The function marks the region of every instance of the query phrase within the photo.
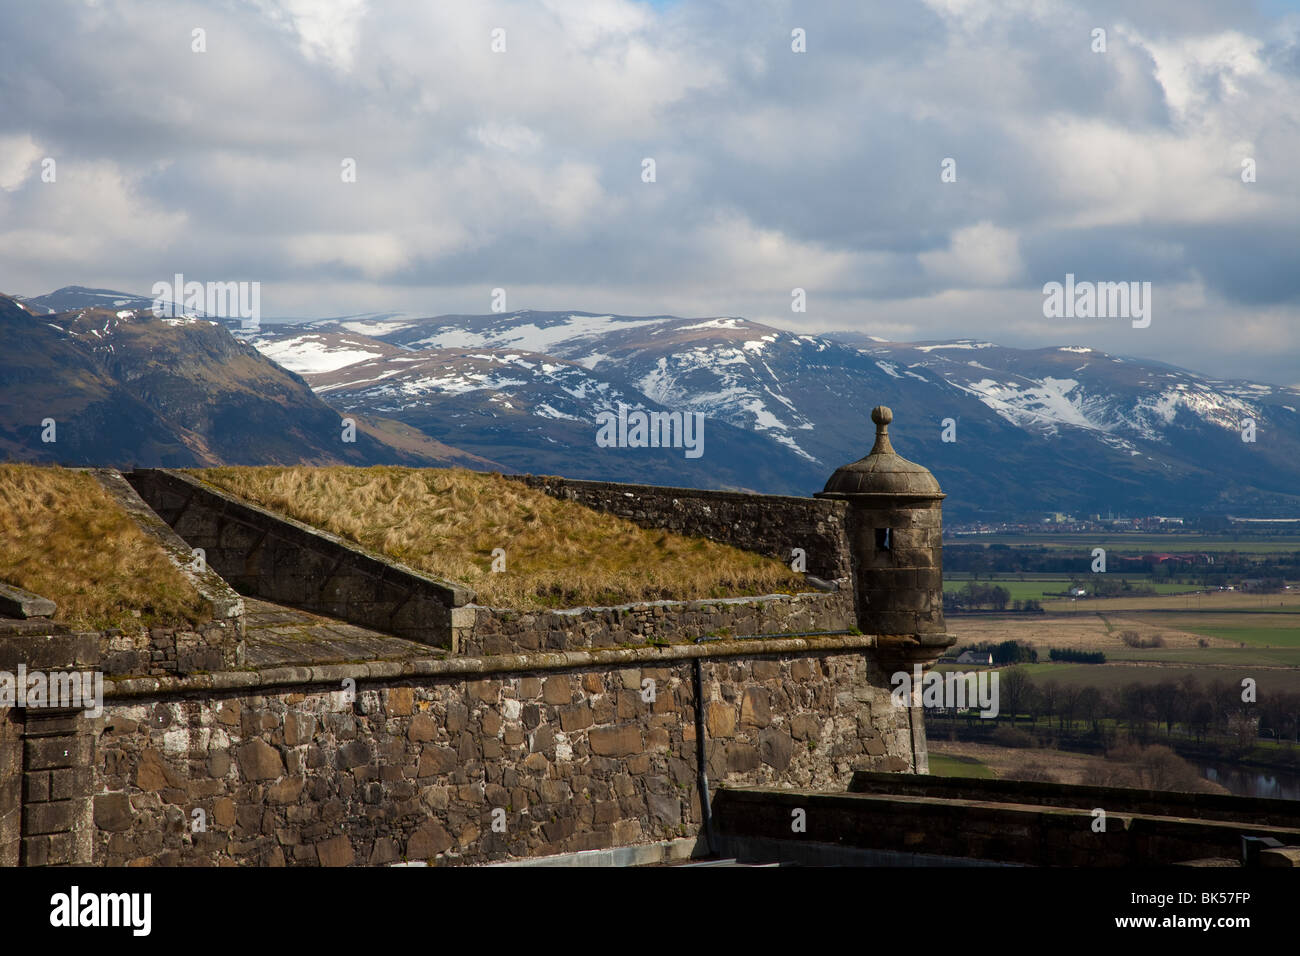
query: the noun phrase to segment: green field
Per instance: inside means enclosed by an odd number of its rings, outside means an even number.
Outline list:
[[[936,776],[989,779],[995,776],[991,768],[974,758],[969,757],[941,755],[930,753],[928,758],[930,774]]]
[[[1242,609],[1227,610],[1207,609],[1202,611],[1128,612],[1125,616],[1144,625],[1165,628],[1234,642],[1260,648],[1300,648],[1300,615],[1295,608],[1285,609],[1272,608],[1258,609]]]
[[[982,574],[977,583],[1007,588],[1011,600],[1051,600],[1068,590],[1073,582],[1071,578],[1059,575],[1028,574],[1011,576]],[[1115,578],[1129,581],[1134,587],[1151,586],[1157,594],[1181,594],[1194,592],[1199,589],[1198,585],[1163,582],[1152,583],[1149,575],[1116,573]],[[946,592],[959,592],[972,577],[969,572],[950,572],[944,574],[944,588]],[[1082,587],[1087,587],[1087,577],[1081,574],[1079,578]]]
[[[1117,664],[1096,665],[1043,663],[1022,665],[1038,684],[1052,679],[1063,685],[1093,686],[1102,689],[1115,689],[1130,683],[1156,683],[1167,680],[1177,681],[1188,675],[1194,676],[1203,685],[1218,680],[1238,686],[1245,676],[1255,679],[1260,693],[1300,693],[1300,669],[1257,667],[1245,662],[1238,666],[1219,666],[1213,667],[1171,664],[1164,666]]]
[[[1193,625],[1184,628],[1194,633],[1259,646],[1278,646],[1300,648],[1300,627],[1286,629],[1263,627],[1214,627]]]
[[[1153,648],[1139,649],[1123,647],[1104,651],[1108,662],[1142,662],[1212,666],[1224,665],[1238,667],[1260,666],[1265,667],[1292,667],[1300,669],[1300,648],[1254,647],[1241,648],[1221,647],[1199,648]]]

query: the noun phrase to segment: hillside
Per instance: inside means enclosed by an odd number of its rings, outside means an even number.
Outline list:
[[[1072,345],[1027,350],[974,341],[891,343],[859,333],[801,334],[734,317],[690,318],[537,311],[425,317],[380,312],[235,332],[204,318],[156,319],[132,305],[144,300],[108,290],[71,287],[23,302],[33,311],[79,306],[38,316],[0,298],[0,331],[19,346],[0,358],[0,454],[13,459],[103,464],[405,464],[558,474],[579,478],[802,495],[819,491],[834,468],[865,455],[874,432],[869,410],[883,401],[895,409],[895,437],[903,454],[930,467],[949,494],[944,506],[949,521],[1036,519],[1044,514],[1300,516],[1300,388],[1217,380],[1172,366]],[[690,457],[679,447],[606,447],[597,440],[597,416],[621,408],[630,412],[696,414],[703,419],[703,454]],[[41,443],[41,420],[58,421],[59,445]],[[357,443],[339,441],[343,415],[358,421]],[[1247,421],[1253,423],[1255,442],[1241,441]]]
[[[344,442],[340,414],[321,401],[303,381],[233,336],[223,325],[209,320],[157,318],[145,311],[96,307],[36,316],[11,298],[0,296],[0,336],[7,345],[0,357],[0,457],[11,460],[110,466],[149,465],[173,466],[230,463],[368,463],[453,464],[487,468],[493,464],[373,416],[358,416],[356,442]],[[43,423],[54,420],[52,437]]]

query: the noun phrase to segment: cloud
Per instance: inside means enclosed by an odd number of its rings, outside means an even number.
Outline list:
[[[340,70],[347,71],[353,67],[359,41],[360,27],[367,10],[367,0],[250,0],[251,4],[271,21],[293,33],[297,38],[300,52],[306,59],[322,61]]]
[[[822,5],[781,0],[651,4],[619,0],[492,0],[460,5],[272,0],[81,3],[47,0],[36,13],[16,8],[0,33],[0,286],[32,294],[75,282],[141,291],[172,271],[261,281],[267,315],[332,315],[344,310],[484,311],[487,289],[509,286],[512,306],[697,315],[738,314],[807,330],[847,328],[898,338],[982,337],[1011,344],[1051,344],[1054,336],[1212,369],[1256,368],[1278,377],[1300,319],[1299,237],[1300,21],[1213,0],[974,3],[970,0]],[[1162,311],[1141,340],[1101,326],[1054,327],[1041,319],[1041,285],[1069,273],[1101,281],[1152,280]],[[59,183],[30,188],[44,155],[58,160]],[[789,312],[792,287],[807,290],[809,312]],[[191,52],[190,29],[207,29],[207,53]],[[1107,27],[1108,51],[1092,53],[1091,30]],[[793,26],[807,30],[807,53],[790,50]],[[940,182],[943,158],[957,159],[958,181]],[[657,182],[641,181],[642,158],[657,160]],[[507,53],[492,52],[491,30],[506,30]],[[343,159],[356,159],[357,182],[340,179]],[[1242,159],[1255,160],[1256,182],[1241,181]]]
[[[26,181],[29,173],[41,156],[42,151],[29,134],[0,136],[0,190],[13,191]]]
[[[1023,274],[1016,233],[986,221],[954,231],[948,249],[918,254],[918,258],[928,273],[937,278],[970,287],[1005,285]]]

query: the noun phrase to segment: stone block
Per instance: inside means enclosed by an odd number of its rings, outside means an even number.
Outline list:
[[[56,610],[56,604],[51,600],[7,584],[0,583],[0,616],[23,619],[52,617]]]
[[[788,766],[792,758],[793,748],[793,741],[789,733],[774,727],[768,727],[759,734],[759,754],[761,760],[779,772],[783,772]]]
[[[594,722],[592,707],[585,702],[565,707],[559,707],[558,712],[562,730],[566,732],[572,732],[584,729],[591,726]]]
[[[417,714],[412,717],[408,730],[407,737],[411,742],[425,742],[435,739],[437,735],[437,723],[432,717],[426,714]]]
[[[237,758],[243,777],[248,780],[263,780],[276,779],[284,773],[283,761],[275,749],[260,739],[254,739],[237,750]]]
[[[124,792],[96,794],[93,800],[93,817],[95,824],[99,829],[111,832],[122,832],[130,829],[134,816],[128,795]]]
[[[726,768],[729,773],[748,773],[758,768],[761,762],[761,758],[757,749],[751,745],[743,742],[734,741],[726,745]]]
[[[324,867],[345,867],[351,865],[354,859],[354,851],[350,840],[346,836],[340,835],[316,844],[316,853],[319,864]]]
[[[741,723],[745,725],[760,728],[768,726],[771,721],[771,714],[769,700],[769,694],[766,689],[752,686],[746,688],[743,696],[741,710]]]
[[[633,726],[595,728],[589,732],[588,740],[593,752],[602,756],[620,757],[642,752],[643,742],[641,732]]]
[[[453,846],[452,837],[442,825],[436,821],[428,821],[408,837],[406,852],[406,858],[412,861],[429,860]]]
[[[572,698],[571,679],[567,676],[560,675],[548,677],[544,680],[542,695],[545,703],[553,705],[566,705],[571,703]]]
[[[710,738],[727,738],[734,735],[736,724],[736,710],[733,704],[719,700],[709,700],[705,706],[705,720],[707,732]]]
[[[409,716],[413,711],[414,695],[413,689],[409,687],[393,687],[386,690],[385,710],[388,716],[393,717]]]
[[[458,764],[457,752],[447,747],[425,745],[422,749],[417,774],[421,778],[434,776],[447,773],[454,769]]]

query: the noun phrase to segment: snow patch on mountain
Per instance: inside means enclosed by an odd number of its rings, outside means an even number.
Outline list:
[[[957,342],[922,345],[915,346],[915,350],[928,353],[935,350],[964,349],[970,350],[975,349],[996,348],[997,346],[993,343],[981,342],[974,342],[962,340]]]
[[[1229,431],[1239,430],[1243,418],[1261,416],[1259,408],[1235,396],[1215,391],[1202,384],[1193,391],[1185,383],[1151,396],[1140,397],[1135,403],[1131,419],[1131,430],[1146,439],[1159,442],[1167,441],[1164,430],[1174,423],[1181,409],[1203,421]]]
[[[321,334],[308,333],[287,338],[260,340],[254,343],[261,353],[289,370],[299,374],[316,374],[333,372],[357,363],[380,357],[382,353],[373,351],[344,342],[330,342]]]
[[[708,328],[727,329],[736,329],[740,328],[744,325],[745,320],[739,318],[729,317],[720,317],[706,320],[692,325],[679,326],[678,330],[682,331]]]
[[[1001,382],[987,378],[964,385],[953,382],[956,386],[978,397],[980,401],[1006,420],[1020,427],[1033,427],[1048,434],[1056,434],[1061,424],[1105,431],[1110,429],[1101,423],[1090,420],[1083,408],[1084,395],[1077,380],[1047,377],[1038,382]]]
[[[596,338],[607,333],[663,323],[665,319],[627,319],[611,315],[593,316],[571,314],[555,324],[540,325],[535,322],[514,324],[504,323],[499,327],[476,331],[457,326],[444,326],[436,329],[429,335],[410,343],[411,347],[459,348],[491,347],[496,348],[516,348],[532,352],[548,353],[563,345],[570,345],[575,341]]]

